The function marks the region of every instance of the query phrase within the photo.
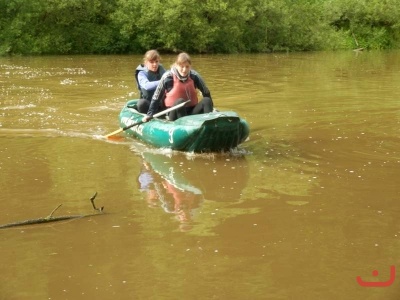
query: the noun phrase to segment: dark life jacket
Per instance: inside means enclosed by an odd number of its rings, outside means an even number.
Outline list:
[[[144,71],[149,81],[156,81],[160,80],[165,71],[164,67],[160,63],[159,65],[156,73],[151,71],[146,67],[142,64],[141,64],[136,68],[135,73],[135,78],[141,99],[146,99],[150,101],[155,91],[156,90],[148,91],[144,89],[145,88],[140,87],[138,79],[138,74],[140,71]]]

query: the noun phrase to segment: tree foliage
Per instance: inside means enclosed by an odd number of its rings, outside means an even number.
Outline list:
[[[372,49],[398,48],[400,43],[400,10],[396,0],[215,0],[42,0],[0,0],[0,54],[40,54],[141,53],[151,48],[174,52],[184,50],[193,53],[228,53],[251,52],[295,51],[342,49],[361,47]]]

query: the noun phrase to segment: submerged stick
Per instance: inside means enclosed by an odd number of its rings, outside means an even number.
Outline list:
[[[97,215],[100,213],[96,213],[84,215],[67,215],[63,216],[53,217],[54,212],[59,209],[62,205],[63,204],[60,204],[46,217],[43,218],[33,219],[22,221],[15,222],[2,225],[0,225],[0,229],[9,228],[13,227],[29,225],[47,223],[52,222],[56,222],[66,220],[70,220]],[[99,208],[101,209],[95,207],[94,201],[97,195],[97,191],[90,199],[91,202],[93,207],[96,211],[103,212],[104,207]]]

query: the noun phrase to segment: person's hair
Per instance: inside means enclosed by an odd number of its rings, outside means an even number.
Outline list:
[[[143,59],[144,62],[148,61],[161,60],[161,57],[158,51],[156,50],[148,50],[145,54],[143,58]]]
[[[189,63],[190,66],[192,64],[190,56],[187,53],[183,52],[179,54],[176,59],[175,64],[179,65],[185,63]]]

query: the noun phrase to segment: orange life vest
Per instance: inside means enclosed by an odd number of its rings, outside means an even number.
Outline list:
[[[173,74],[173,86],[171,90],[167,92],[164,102],[166,107],[172,107],[177,99],[182,98],[186,100],[191,100],[187,106],[190,107],[195,106],[198,102],[197,92],[195,87],[194,82],[190,76],[189,76],[187,80],[183,82],[178,79],[176,75]]]

